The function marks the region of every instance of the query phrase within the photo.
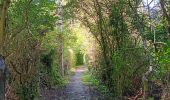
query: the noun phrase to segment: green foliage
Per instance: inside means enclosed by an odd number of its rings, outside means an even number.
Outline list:
[[[102,92],[103,93],[109,92],[107,87],[101,84],[100,84],[99,80],[94,77],[90,72],[85,72],[83,75],[82,80],[83,84],[91,86],[92,86],[96,87],[94,88]]]
[[[53,10],[55,10],[55,2],[53,1],[41,0],[37,1],[33,0],[30,1],[26,0],[15,0],[11,2],[8,13],[8,19],[7,23],[8,27],[6,31],[7,31],[5,42],[6,43],[4,47],[4,55],[7,56],[7,63],[9,67],[10,73],[10,83],[9,85],[17,92],[13,94],[16,95],[22,100],[31,100],[38,99],[39,95],[39,87],[40,89],[39,82],[39,73],[40,69],[41,69],[39,60],[40,58],[40,47],[42,39],[42,36],[44,36],[46,32],[53,29],[54,23],[56,18],[52,15]],[[12,78],[16,80],[13,82]],[[11,95],[10,93],[8,97],[12,96]],[[49,65],[52,62],[48,62]],[[53,72],[50,73],[54,74]],[[48,51],[51,52],[51,50]]]
[[[159,21],[154,22],[154,19],[147,18],[149,14],[146,12],[142,14],[138,8],[141,4],[141,0],[128,0],[130,1],[122,0],[84,0],[83,2],[80,0],[68,0],[66,5],[63,8],[63,32],[59,32],[55,28],[57,20],[56,11],[56,5],[55,0],[11,0],[7,16],[3,19],[6,19],[5,24],[5,29],[6,35],[4,41],[3,54],[6,58],[6,62],[11,73],[8,82],[15,92],[14,95],[16,95],[22,100],[30,100],[39,99],[39,90],[42,85],[47,84],[47,86],[52,86],[61,84],[65,81],[61,75],[63,69],[61,68],[61,55],[64,54],[64,72],[66,76],[72,67],[83,64],[83,56],[86,55],[87,63],[91,73],[85,73],[83,79],[84,83],[95,85],[104,92],[111,91],[116,97],[129,96],[134,96],[138,93],[137,91],[144,86],[142,86],[142,78],[150,65],[153,65],[153,72],[151,76],[151,80],[157,80],[159,79],[166,84],[167,79],[167,75],[170,71],[170,44],[167,35],[167,22],[158,15]],[[152,25],[155,30],[150,30],[150,25],[155,23],[157,25]]]
[[[159,75],[159,77],[157,78],[161,78],[161,80],[165,81],[163,82],[167,81],[168,74],[170,71],[170,67],[169,69],[170,63],[170,59],[169,61],[170,57],[169,54],[170,56],[170,49],[169,45],[168,47],[169,43],[167,43],[167,46],[163,48],[162,47],[162,51],[161,49],[157,54],[156,52],[157,57],[156,62],[157,60],[156,73],[160,74]]]
[[[145,37],[147,38],[147,40],[151,40],[152,42],[154,42],[154,37],[155,37],[155,39],[157,42],[167,42],[168,38],[167,37],[166,27],[165,27],[165,24],[162,22],[160,24],[156,25],[156,27],[154,28],[154,32],[150,32],[149,28],[148,30],[146,30],[146,34]],[[156,32],[154,33],[154,32]],[[155,36],[154,36],[155,35]]]
[[[42,74],[41,78],[45,78],[45,80],[48,86],[53,86],[59,84],[61,84],[62,81],[61,78],[59,71],[59,68],[56,66],[58,66],[56,62],[56,57],[55,53],[56,55],[56,51],[54,48],[54,50],[50,48],[51,50],[50,52],[46,54],[42,54],[41,56],[41,60],[42,66],[40,69],[41,69],[41,76]]]
[[[129,9],[131,3],[133,7],[134,1],[130,1],[128,2],[124,0],[115,1],[101,1],[97,0],[91,1],[85,0],[87,1],[82,2],[78,0],[75,2],[72,0],[68,5],[72,7],[70,11],[74,13],[75,18],[80,20],[84,26],[88,27],[90,31],[96,40],[99,47],[91,53],[88,53],[92,51],[86,51],[87,57],[89,60],[87,62],[93,74],[99,79],[102,84],[106,85],[109,90],[113,92],[114,95],[119,97],[126,96],[134,96],[138,90],[142,87],[142,78],[149,65],[149,60],[148,55],[142,45],[141,40],[143,39],[143,35],[141,31],[144,26],[142,25],[147,23],[142,23],[143,19],[142,20],[141,15],[137,16],[133,11],[138,8]],[[142,2],[137,0],[137,7]],[[89,49],[96,48],[95,46],[91,47],[89,45]],[[135,39],[132,37],[135,32]],[[139,25],[133,25],[137,23]],[[103,5],[108,5],[107,7]]]
[[[39,80],[35,81],[36,82],[32,81],[32,83],[29,83],[29,82],[25,84],[17,86],[17,93],[16,93],[18,96],[20,100],[35,100],[39,99],[39,89],[37,84],[34,84]]]
[[[76,53],[76,66],[83,65],[83,55],[80,51]]]
[[[60,61],[61,53],[60,55],[61,49],[61,38],[64,45],[64,67],[65,67],[64,71],[65,75],[69,74],[70,73],[69,71],[71,68],[76,66],[76,53],[77,49],[79,49],[78,45],[81,45],[77,43],[76,42],[78,38],[76,31],[75,33],[71,31],[71,29],[66,26],[63,25],[63,32],[61,33],[56,32],[58,31],[57,29],[53,31],[46,33],[46,35],[42,38],[42,42],[41,47],[44,52],[43,52],[41,56],[42,60],[42,69],[44,74],[41,75],[45,75],[47,83],[50,85],[58,85],[64,83],[65,80],[63,78],[65,77],[61,77],[61,70],[59,66],[60,66],[61,60]],[[57,41],[56,39],[57,37]]]

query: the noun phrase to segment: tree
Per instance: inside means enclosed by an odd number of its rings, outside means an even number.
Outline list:
[[[1,51],[2,53],[2,48],[4,40],[4,39],[6,32],[6,27],[7,23],[6,25],[7,17],[8,9],[10,4],[10,0],[1,0],[0,4],[1,2],[0,7],[0,43]]]
[[[54,29],[54,22],[55,18],[52,14],[52,13],[55,9],[55,3],[51,1],[41,0],[42,1],[24,0],[19,0],[11,2],[11,6],[10,7],[9,6],[7,23],[8,27],[8,33],[6,34],[6,38],[4,48],[4,55],[6,59],[6,62],[10,71],[10,75],[9,77],[7,91],[9,91],[9,94],[7,94],[7,99],[13,98],[12,95],[13,94],[20,99],[38,99],[39,97],[40,79],[39,81],[40,73],[40,65],[41,45],[42,37],[49,31]]]
[[[167,35],[170,40],[170,11],[169,13],[170,9],[170,6],[169,1],[165,2],[165,0],[160,0],[160,4],[163,12],[163,14],[167,21]]]
[[[5,69],[6,66],[4,66],[5,64],[4,58],[2,53],[3,53],[4,40],[5,40],[6,33],[7,23],[6,25],[7,21],[7,15],[10,2],[10,0],[1,0],[0,5],[0,52],[1,60],[1,64],[0,68],[1,66],[0,73],[0,99],[3,100],[5,99],[5,85],[6,79],[5,75],[6,71],[5,73],[6,69],[5,71],[6,67]]]

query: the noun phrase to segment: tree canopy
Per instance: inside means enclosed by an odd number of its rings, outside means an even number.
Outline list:
[[[63,85],[67,79],[65,77],[69,76],[71,69],[83,64],[88,67],[89,71],[96,79],[99,83],[107,87],[108,91],[115,97],[117,97],[121,100],[136,100],[139,98],[146,100],[154,98],[154,100],[167,99],[169,95],[170,71],[170,2],[167,0],[65,0],[56,2],[56,0],[0,0],[0,56],[2,56],[6,63],[9,74],[8,78],[6,78],[4,95],[6,100],[36,100],[41,99],[41,89]],[[62,26],[62,33],[58,27],[57,26]],[[62,3],[62,9],[58,4]],[[2,98],[0,94],[0,100]],[[0,82],[2,81],[0,77]]]

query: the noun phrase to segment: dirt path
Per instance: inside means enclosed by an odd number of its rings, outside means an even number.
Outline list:
[[[71,78],[70,83],[65,87],[61,89],[58,89],[46,90],[43,95],[45,96],[42,96],[42,100],[105,100],[107,99],[95,90],[90,87],[92,86],[87,86],[83,85],[82,81],[81,80],[82,75],[87,69],[83,67],[81,67],[77,69],[75,73]]]
[[[65,94],[69,97],[66,97],[70,99],[68,100],[85,100],[90,99],[90,95],[87,91],[85,86],[82,84],[81,79],[83,72],[87,69],[83,68],[78,68],[80,69],[77,69],[75,73],[71,79],[69,85],[66,87],[65,92]]]

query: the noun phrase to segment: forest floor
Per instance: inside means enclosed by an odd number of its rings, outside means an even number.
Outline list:
[[[42,95],[42,100],[114,100],[110,98],[104,94],[103,94],[94,88],[93,87],[93,86],[88,85],[84,85],[81,79],[82,79],[83,75],[87,70],[87,68],[83,66],[80,67],[76,69],[74,74],[73,75],[72,77],[71,75],[70,81],[66,86],[58,88],[48,89],[43,90]]]

